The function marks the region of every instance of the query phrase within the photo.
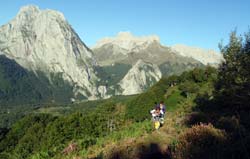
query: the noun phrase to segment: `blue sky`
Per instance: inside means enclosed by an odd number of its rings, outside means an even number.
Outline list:
[[[238,33],[243,33],[247,31],[250,25],[250,0],[9,0],[1,3],[0,10],[0,26],[6,23],[14,17],[22,6],[30,4],[34,4],[38,6],[42,9],[54,9],[62,12],[84,42],[89,46],[92,46],[101,38],[109,36],[114,36],[121,31],[130,31],[136,36],[157,34],[160,38],[163,45],[183,44],[218,50],[218,44],[222,39],[225,44],[228,40],[229,33],[236,28]]]

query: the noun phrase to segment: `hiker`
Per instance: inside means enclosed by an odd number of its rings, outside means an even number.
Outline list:
[[[164,114],[160,107],[161,106],[157,106],[152,110],[150,112],[152,116],[152,118],[153,124],[156,130],[158,130],[160,126],[161,127],[164,123]]]
[[[156,101],[154,104],[154,109],[149,111],[152,116],[153,117],[154,117],[154,113],[155,113],[157,107],[159,107],[158,103]]]
[[[164,113],[163,112],[159,106],[157,106],[152,110],[150,112],[153,118],[157,116],[158,116],[162,117]]]
[[[161,101],[159,106],[160,106],[161,111],[162,110],[164,116],[166,112],[166,106],[163,101]]]

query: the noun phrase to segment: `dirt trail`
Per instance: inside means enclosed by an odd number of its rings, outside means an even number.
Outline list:
[[[159,140],[158,144],[163,145],[161,144],[165,144],[169,145],[173,140],[177,138],[180,132],[184,129],[181,122],[182,122],[182,118],[179,116],[177,112],[170,112],[169,114],[168,112],[165,118],[163,126],[158,130],[154,130],[150,135],[149,133],[149,137],[154,138],[158,138]]]

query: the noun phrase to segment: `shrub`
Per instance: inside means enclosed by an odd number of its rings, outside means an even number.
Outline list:
[[[180,136],[178,144],[177,144],[173,153],[173,158],[178,159],[200,159],[223,158],[223,154],[224,150],[223,146],[225,145],[226,139],[226,133],[221,130],[214,128],[211,124],[205,125],[206,124],[201,124],[199,125],[195,125],[191,128],[189,129]]]
[[[218,121],[217,123],[218,127],[218,128],[223,129],[227,132],[233,132],[238,131],[239,127],[240,129],[239,120],[234,116],[232,117],[221,117]]]
[[[201,123],[208,123],[209,119],[205,113],[199,112],[193,112],[189,114],[188,113],[187,117],[186,117],[184,122],[186,122],[184,123],[191,126],[193,125]]]
[[[182,95],[186,97],[189,97],[190,95],[190,94],[198,92],[199,88],[199,84],[198,86],[196,83],[188,81],[185,82],[179,85],[179,89],[182,91]]]

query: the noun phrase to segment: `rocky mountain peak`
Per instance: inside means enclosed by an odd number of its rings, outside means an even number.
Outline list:
[[[95,82],[97,78],[94,72],[95,61],[93,57],[92,53],[89,49],[81,40],[70,25],[66,20],[62,13],[56,11],[45,9],[47,10],[41,10],[36,6],[30,5],[32,6],[26,6],[21,8],[17,16],[7,24],[0,27],[0,50],[9,58],[13,59],[23,67],[34,72],[44,72],[48,78],[52,78],[50,74],[59,74],[66,81],[72,84],[76,96],[80,94],[86,97],[96,98],[97,92]]]
[[[18,20],[29,20],[33,17],[37,17],[41,15],[45,15],[49,18],[54,17],[58,18],[62,20],[65,20],[64,14],[58,11],[48,9],[42,10],[37,6],[35,5],[28,5],[26,6],[21,7],[16,17],[17,17]]]
[[[55,23],[53,24],[60,22],[60,23],[64,22],[67,23],[65,18],[63,14],[60,12],[48,9],[42,10],[38,8],[40,7],[33,5],[27,5],[29,6],[25,6],[20,9],[17,15],[10,23],[12,25],[18,28],[29,29],[34,29],[34,23],[35,23],[39,22],[41,26],[47,26],[47,28],[50,23]]]
[[[110,44],[118,46],[123,49],[128,50],[133,50],[134,48],[142,46],[145,47],[154,42],[156,42],[160,43],[160,39],[159,37],[155,35],[145,36],[134,36],[132,33],[128,32],[119,32],[116,37],[108,37],[104,38],[97,42],[97,43],[94,47],[94,49],[99,48],[107,44]]]
[[[18,13],[18,17],[20,15],[28,15],[26,16],[34,15],[34,13],[39,13],[40,11],[39,7],[35,5],[29,5],[21,7]]]

